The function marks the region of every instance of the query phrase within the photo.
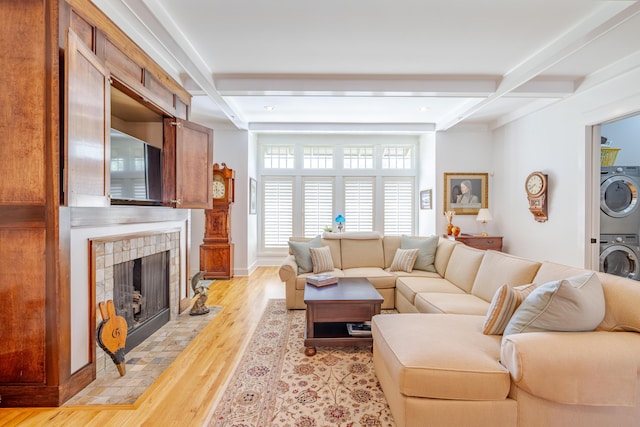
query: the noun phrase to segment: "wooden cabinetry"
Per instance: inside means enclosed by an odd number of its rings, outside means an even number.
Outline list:
[[[454,238],[455,240],[463,243],[471,247],[479,249],[488,250],[488,249],[500,251],[502,250],[502,244],[503,236],[493,236],[471,235],[460,235]]]
[[[86,305],[88,340],[92,343],[96,323],[94,291],[89,291],[86,301],[72,300],[71,277],[71,206],[91,206],[91,217],[112,216],[108,202],[109,186],[109,82],[112,71],[131,66],[128,75],[140,73],[139,82],[130,76],[131,90],[155,105],[169,118],[188,119],[190,96],[89,1],[83,0],[22,0],[2,3],[0,18],[0,70],[4,82],[0,97],[5,113],[0,116],[0,128],[5,142],[0,145],[0,155],[4,160],[0,173],[0,273],[2,279],[2,309],[0,313],[0,407],[37,406],[59,406],[92,381],[96,374],[95,353],[90,354],[88,363],[72,370],[72,344],[71,305]],[[187,201],[178,207],[208,207],[211,200],[209,166],[199,169],[212,155],[212,133],[207,131],[182,141],[179,133],[171,135],[170,148],[174,161],[167,184],[169,196]],[[106,39],[123,54],[117,66],[113,54],[106,59]],[[190,129],[185,122],[181,129]]]
[[[223,163],[221,168],[217,163],[213,165],[212,197],[212,208],[205,210],[205,230],[203,243],[200,247],[200,270],[204,272],[204,278],[209,279],[217,278],[224,279],[229,279],[233,277],[234,259],[234,245],[231,240],[231,206],[234,202],[235,192],[235,172]]]

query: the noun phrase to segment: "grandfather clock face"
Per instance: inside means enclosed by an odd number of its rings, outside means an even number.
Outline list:
[[[214,199],[225,199],[226,195],[226,187],[222,177],[219,175],[214,175],[213,182],[212,194]]]

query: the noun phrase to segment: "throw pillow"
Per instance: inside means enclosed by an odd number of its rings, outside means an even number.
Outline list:
[[[512,317],[505,329],[504,335],[527,332],[546,331],[590,331],[595,329],[604,318],[605,310],[604,294],[600,280],[594,271],[586,274],[543,284],[534,290],[521,304]]]
[[[513,314],[523,301],[538,285],[533,284],[523,285],[515,287],[504,284],[495,293],[486,316],[483,326],[483,334],[492,335],[502,335]]]
[[[334,266],[329,246],[324,246],[319,248],[310,248],[310,254],[312,262],[313,269],[313,273],[330,272],[334,271]]]
[[[309,249],[312,247],[317,248],[322,247],[322,240],[320,236],[318,236],[307,242],[298,242],[290,241],[288,242],[291,252],[294,256],[298,267],[298,274],[313,272],[312,271],[313,266]]]
[[[413,267],[414,269],[427,271],[436,272],[434,264],[436,251],[439,239],[437,235],[424,239],[417,239],[406,236],[401,236],[401,249],[419,249],[418,257]]]
[[[395,254],[394,259],[390,267],[390,271],[400,271],[411,272],[413,268],[419,252],[419,249],[397,249]]]

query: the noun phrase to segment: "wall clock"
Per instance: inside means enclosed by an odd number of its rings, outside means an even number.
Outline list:
[[[529,203],[529,209],[537,222],[544,222],[548,220],[547,207],[548,200],[547,199],[547,194],[548,184],[547,175],[537,171],[529,174],[525,182],[525,188]]]
[[[223,163],[221,168],[216,162],[213,166],[212,195],[213,208],[205,210],[205,230],[203,243],[200,247],[200,269],[204,274],[204,279],[228,279],[233,277],[233,268],[234,246],[231,240],[231,219],[230,212],[234,199],[235,172]]]

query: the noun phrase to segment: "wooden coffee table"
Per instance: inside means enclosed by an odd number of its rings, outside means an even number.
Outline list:
[[[346,324],[370,321],[373,315],[380,313],[383,298],[369,281],[365,278],[339,278],[338,284],[319,288],[308,284],[305,285],[304,300],[307,306],[306,311],[305,354],[310,357],[316,354],[316,346],[371,346],[373,341],[371,336],[352,336],[348,333]]]

